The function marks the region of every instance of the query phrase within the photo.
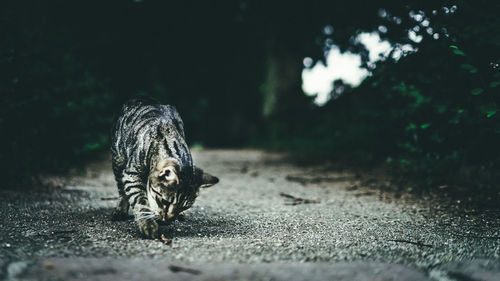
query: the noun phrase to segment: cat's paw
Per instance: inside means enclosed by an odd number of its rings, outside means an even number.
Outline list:
[[[158,223],[154,220],[144,220],[138,222],[139,230],[140,234],[147,238],[155,239],[159,237],[158,232],[159,228]]]
[[[117,208],[115,209],[114,209],[111,215],[111,220],[114,221],[124,221],[129,219],[133,217],[126,212],[124,212],[121,208]]]
[[[186,215],[183,213],[179,213],[175,218],[176,220],[181,221],[185,221],[186,219]]]

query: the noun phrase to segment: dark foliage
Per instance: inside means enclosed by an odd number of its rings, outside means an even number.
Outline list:
[[[358,163],[385,160],[395,171],[414,176],[421,184],[433,186],[450,183],[463,185],[472,182],[495,186],[499,178],[497,171],[500,164],[500,152],[496,147],[500,140],[500,125],[498,113],[500,86],[499,54],[500,48],[500,38],[496,31],[500,26],[498,15],[500,5],[489,2],[459,2],[455,12],[448,12],[452,6],[409,6],[386,17],[396,16],[403,20],[401,24],[390,27],[387,36],[392,42],[405,42],[406,32],[419,25],[423,41],[412,44],[418,48],[418,52],[407,56],[398,61],[387,60],[378,64],[371,77],[358,87],[329,102],[326,106],[312,110],[301,126],[296,123],[281,128],[281,138],[275,138],[276,146],[334,159],[353,159]],[[409,16],[412,11],[419,11],[429,19],[433,30],[442,36],[437,41],[431,32]],[[285,122],[278,122],[278,127]]]
[[[8,178],[16,180],[40,171],[63,169],[108,148],[109,128],[123,101],[139,94],[146,94],[177,107],[184,119],[189,143],[213,146],[238,146],[258,143],[266,147],[296,151],[323,157],[369,162],[384,160],[397,170],[418,175],[428,184],[444,183],[460,170],[476,167],[482,171],[498,169],[500,155],[496,148],[500,133],[498,109],[500,82],[499,62],[500,39],[499,4],[488,1],[445,1],[440,4],[433,1],[331,1],[98,1],[7,1],[0,11],[0,93],[1,169]],[[362,84],[319,108],[301,90],[302,59],[306,56],[323,61],[325,41],[329,40],[344,50],[360,53],[366,62],[368,51],[351,39],[360,32],[377,30],[380,25],[387,27],[388,32],[380,35],[394,44],[412,43],[419,51],[399,60],[379,62],[371,77]],[[433,32],[410,16],[413,12],[420,12],[428,19]],[[409,41],[408,30],[421,25],[417,33],[424,37],[420,43]],[[331,34],[322,32],[325,25],[331,25],[335,31]],[[434,32],[440,33],[439,41],[432,37]]]

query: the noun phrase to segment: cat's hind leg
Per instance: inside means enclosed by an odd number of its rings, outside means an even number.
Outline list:
[[[113,210],[112,215],[112,220],[117,221],[121,221],[130,219],[134,216],[129,216],[128,212],[130,204],[129,203],[125,196],[120,196],[118,206]]]
[[[124,162],[117,157],[113,156],[112,169],[117,183],[117,187],[119,195],[119,200],[118,205],[113,211],[111,215],[111,219],[115,221],[121,221],[126,220],[132,218],[132,216],[129,216],[128,213],[130,204],[129,203],[124,190],[124,186],[122,177],[123,167],[116,163]]]

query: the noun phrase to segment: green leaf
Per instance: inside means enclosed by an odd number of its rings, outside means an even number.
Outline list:
[[[466,70],[470,72],[471,73],[477,73],[478,69],[477,71],[477,68],[472,65],[468,64],[463,64],[462,63],[461,68]]]
[[[484,90],[480,88],[476,88],[472,90],[471,93],[471,94],[476,96],[481,94],[485,91]]]
[[[435,133],[431,136],[431,140],[432,140],[437,143],[443,143],[445,140],[446,139],[440,136],[439,135],[437,132],[433,132]]]
[[[453,49],[457,49],[459,48],[455,45],[450,45],[449,47]]]
[[[497,111],[495,110],[490,110],[492,111],[488,111],[486,115],[487,118],[489,118],[495,115]]]
[[[430,123],[426,123],[421,125],[420,126],[421,129],[425,129],[429,127],[431,124]]]
[[[490,83],[489,86],[490,88],[494,88],[498,86],[499,84],[500,86],[500,81],[494,81]]]
[[[100,148],[101,146],[101,144],[96,142],[97,143],[93,143],[85,144],[82,150],[82,151],[86,152],[96,150]]]
[[[404,129],[407,131],[411,131],[416,129],[417,128],[415,124],[411,123]]]
[[[447,105],[441,105],[437,104],[439,105],[435,105],[436,111],[440,114],[444,114],[442,113],[446,112],[447,108]]]
[[[452,51],[454,52],[453,53],[457,55],[465,56],[465,53],[460,50],[456,49]]]

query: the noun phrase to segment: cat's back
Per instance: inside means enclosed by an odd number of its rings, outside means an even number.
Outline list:
[[[120,114],[113,127],[111,138],[112,143],[111,148],[113,155],[121,159],[131,154],[133,148],[140,149],[150,145],[155,142],[157,138],[163,138],[169,135],[174,135],[178,137],[184,138],[184,132],[183,123],[178,112],[174,106],[160,104],[156,99],[145,97],[129,99],[122,107]]]
[[[113,129],[115,138],[118,134],[131,133],[135,135],[144,131],[152,130],[158,127],[173,127],[184,136],[183,124],[177,111],[174,106],[161,104],[154,99],[146,97],[129,99],[122,107],[120,114]]]
[[[124,129],[128,129],[132,128],[136,131],[143,128],[138,127],[139,124],[148,125],[158,119],[162,117],[163,112],[162,105],[155,100],[151,98],[147,98],[136,98],[128,100],[122,107],[119,117],[117,121],[117,130]]]

